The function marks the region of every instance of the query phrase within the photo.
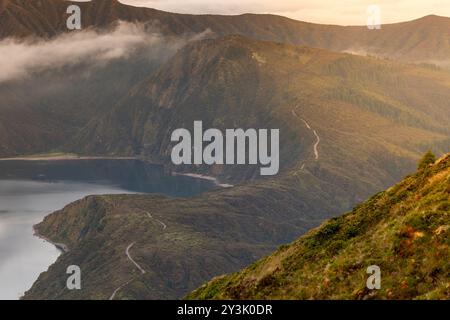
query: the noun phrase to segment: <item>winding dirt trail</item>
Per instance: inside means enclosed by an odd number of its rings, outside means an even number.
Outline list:
[[[127,257],[139,270],[142,274],[146,274],[146,272],[131,256],[130,252],[131,248],[135,245],[135,242],[134,242],[128,246],[125,251],[125,253]],[[114,299],[118,292],[130,283],[136,278],[132,277],[131,279],[126,282],[115,289],[113,293],[110,297],[109,300],[114,300]]]
[[[110,300],[114,300],[115,297],[118,292],[124,287],[130,283],[133,279],[128,280],[126,283],[125,283],[117,288],[115,290],[109,299]]]
[[[162,226],[163,230],[166,230],[167,229],[167,225],[165,223],[158,219],[153,217],[153,215],[147,211],[144,211],[149,218],[152,219],[157,222]]]
[[[135,242],[134,242],[128,246],[125,252],[129,260],[140,270],[142,274],[145,274],[146,272],[131,256],[130,252],[131,248],[135,245]]]
[[[319,135],[316,130],[312,128],[310,124],[304,119],[299,116],[294,109],[293,111],[292,109],[292,115],[297,118],[298,118],[305,124],[308,129],[312,131],[316,138],[316,141],[313,147],[314,155],[316,161],[318,161],[320,157],[319,150],[319,148],[318,148],[321,141],[321,139]],[[302,165],[302,171],[304,168],[305,164]]]
[[[319,154],[318,147],[320,143],[321,139],[320,141],[320,137],[315,129],[314,131],[313,129],[313,132],[317,139],[317,141],[314,146],[314,152],[316,161],[317,160],[319,160]]]
[[[130,251],[136,243],[137,242],[133,242],[126,248],[125,253],[127,257],[139,270],[143,275],[147,273],[146,272],[132,257],[130,253]],[[159,224],[161,225],[163,231],[167,229],[167,225],[165,223],[158,219],[154,217],[153,216],[150,212],[143,210],[142,210],[146,215],[149,219],[151,219],[155,221]],[[109,300],[114,300],[114,299],[118,292],[134,280],[134,278],[132,278],[122,285],[115,289]]]

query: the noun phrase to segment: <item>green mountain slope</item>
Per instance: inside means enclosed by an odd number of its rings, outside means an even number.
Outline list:
[[[202,120],[205,128],[280,128],[280,162],[283,173],[299,173],[305,168],[318,177],[343,185],[356,181],[361,185],[353,190],[366,190],[361,184],[368,183],[378,189],[386,187],[386,179],[391,184],[412,169],[418,157],[428,148],[432,147],[441,152],[448,149],[450,142],[448,103],[450,99],[450,75],[443,71],[410,65],[405,65],[379,59],[361,57],[278,43],[253,40],[239,36],[229,36],[221,39],[206,40],[189,44],[132,90],[105,115],[90,122],[66,148],[77,153],[90,153],[139,155],[169,164],[171,148],[170,137],[174,129],[192,127],[194,120]],[[258,177],[258,168],[245,166],[196,167],[199,172],[213,174],[232,182],[247,181]],[[314,129],[320,140],[315,151],[317,140]]]
[[[254,166],[181,168],[175,169],[210,174],[238,184],[235,188],[205,194],[195,199],[169,199],[157,200],[152,196],[94,197],[92,209],[84,200],[50,216],[38,228],[41,233],[56,242],[67,243],[72,250],[40,277],[25,298],[105,298],[121,284],[127,283],[136,270],[126,258],[125,249],[134,242],[141,263],[152,271],[123,289],[123,298],[179,298],[213,276],[236,270],[270,251],[275,246],[292,241],[313,226],[348,209],[371,194],[392,184],[413,167],[423,150],[432,145],[448,148],[447,118],[448,74],[438,70],[278,43],[256,41],[238,36],[230,36],[223,39],[207,40],[190,44],[132,90],[107,113],[91,122],[67,149],[90,154],[123,155],[138,155],[170,165],[170,133],[177,128],[191,128],[193,120],[204,120],[204,127],[229,128],[280,128],[281,173],[274,178],[260,179]],[[63,291],[64,268],[69,262],[82,266],[90,285],[78,293]],[[158,221],[151,220],[154,231],[149,233],[143,210],[152,214],[167,225],[175,226],[174,234],[158,228]],[[224,258],[220,250],[224,243],[237,243],[247,253],[235,255],[232,246]],[[162,252],[165,268],[151,262],[155,252]],[[181,260],[184,264],[182,275],[170,273]],[[98,269],[109,277],[96,279]],[[179,279],[176,288],[170,283],[175,275]],[[196,253],[188,257],[184,254],[189,250]],[[160,285],[148,290],[153,281]],[[180,244],[176,239],[191,239]],[[205,259],[200,268],[196,261]],[[112,285],[104,279],[114,279]],[[408,99],[410,93],[417,98]]]
[[[281,247],[277,252],[242,271],[231,275],[217,278],[190,294],[187,298],[194,299],[389,299],[450,299],[450,293],[450,201],[450,154],[431,165],[427,165],[392,188],[380,193],[358,206],[351,212],[327,222],[290,245]],[[381,268],[381,290],[366,289],[366,268],[375,264]]]
[[[204,15],[193,15],[177,14],[146,8],[138,8],[122,4],[116,0],[96,0],[86,3],[75,3],[82,8],[83,27],[108,27],[119,20],[145,23],[150,28],[157,28],[165,35],[177,35],[202,32],[209,29],[218,36],[237,34],[261,40],[269,40],[329,49],[335,51],[348,51],[382,56],[414,62],[426,62],[449,65],[450,47],[448,40],[450,33],[450,18],[435,16],[429,16],[409,22],[384,25],[381,30],[370,30],[366,27],[348,27],[308,23],[272,15],[258,15],[248,14],[236,16]],[[13,36],[24,37],[34,35],[42,37],[51,37],[66,32],[67,7],[70,1],[58,0],[0,0],[0,38]]]
[[[56,66],[40,72],[31,72],[25,77],[8,81],[0,81],[0,157],[52,152],[62,150],[61,146],[71,140],[90,122],[100,117],[106,113],[140,81],[144,79],[176,52],[176,46],[168,39],[167,42],[154,47],[145,46],[130,53],[127,58],[102,63],[82,62],[65,66]],[[159,50],[164,51],[166,57],[160,56]]]

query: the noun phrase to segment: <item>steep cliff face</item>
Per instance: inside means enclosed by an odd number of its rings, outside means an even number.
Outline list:
[[[196,299],[445,299],[450,298],[450,266],[448,262],[450,257],[450,154],[431,165],[423,166],[416,174],[409,176],[400,183],[389,189],[376,195],[347,214],[327,222],[290,245],[281,247],[277,252],[242,271],[228,276],[219,277],[190,294],[187,298]],[[381,268],[381,290],[369,290],[366,286],[367,268],[374,265]]]

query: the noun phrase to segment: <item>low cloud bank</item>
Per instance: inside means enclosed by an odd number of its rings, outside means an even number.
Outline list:
[[[51,40],[20,41],[15,39],[6,39],[0,42],[0,66],[0,82],[15,80],[28,77],[35,73],[49,69],[53,69],[80,64],[106,64],[114,60],[128,58],[138,50],[149,48],[149,59],[156,58],[151,56],[162,53],[169,56],[189,41],[198,40],[210,35],[209,31],[189,37],[173,38],[166,38],[158,33],[146,31],[143,25],[124,22],[120,22],[114,30],[108,33],[91,30],[68,33]],[[156,48],[160,50],[152,50]]]

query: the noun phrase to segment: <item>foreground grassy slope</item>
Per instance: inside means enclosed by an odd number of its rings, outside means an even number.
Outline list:
[[[187,298],[194,299],[365,299],[369,298],[382,299],[450,299],[450,154],[432,165],[426,166],[393,187],[376,195],[346,215],[330,220],[290,245],[281,247],[277,252],[238,273],[217,278],[190,294]],[[378,265],[382,272],[382,289],[371,291],[366,288],[366,268],[371,265]]]

